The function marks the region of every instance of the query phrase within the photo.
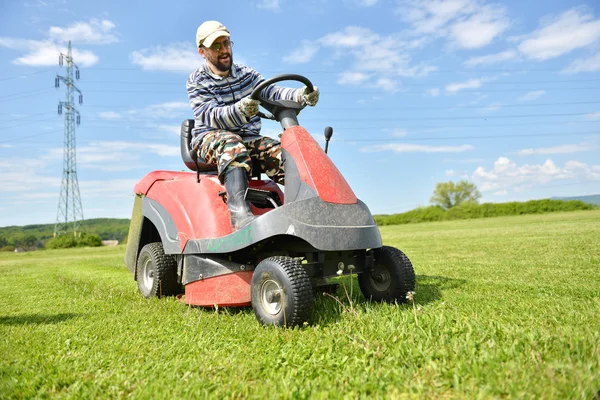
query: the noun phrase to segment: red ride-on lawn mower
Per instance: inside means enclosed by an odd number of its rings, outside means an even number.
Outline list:
[[[232,230],[224,187],[218,179],[215,166],[204,163],[189,147],[194,120],[183,121],[181,133],[181,152],[184,163],[194,172],[154,171],[145,176],[134,188],[136,194],[126,250],[125,262],[137,281],[139,290],[147,298],[181,294],[183,285],[187,304],[201,306],[252,306],[258,319],[264,324],[288,326],[301,325],[310,318],[313,305],[313,292],[332,287],[327,278],[343,274],[357,274],[361,291],[367,299],[391,302],[405,302],[407,294],[415,288],[415,275],[410,260],[398,249],[383,245],[379,231],[367,206],[358,199],[331,160],[309,133],[298,124],[297,116],[304,106],[292,101],[271,101],[262,97],[261,91],[276,82],[291,80],[302,82],[312,91],[313,87],[308,79],[299,75],[283,75],[261,82],[250,96],[273,115],[260,115],[280,122],[284,130],[281,139],[285,172],[285,195],[273,181],[260,179],[260,171],[254,171],[246,196],[257,218],[237,231]],[[326,131],[326,148],[332,132],[329,127]]]

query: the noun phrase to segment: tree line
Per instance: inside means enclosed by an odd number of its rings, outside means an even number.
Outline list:
[[[81,221],[81,228],[82,234],[75,238],[72,233],[58,236],[54,239],[54,224],[38,224],[22,226],[18,226],[0,227],[0,250],[8,251],[12,251],[16,248],[22,248],[28,250],[47,248],[55,248],[81,246],[93,246],[100,245],[102,240],[118,240],[121,244],[125,241],[128,234],[130,219],[123,219],[100,218]]]

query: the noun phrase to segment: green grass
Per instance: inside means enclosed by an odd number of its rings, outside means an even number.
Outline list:
[[[400,247],[412,259],[417,276],[416,306],[365,303],[354,278],[352,290],[355,313],[350,311],[342,288],[336,294],[346,306],[342,307],[329,297],[318,296],[310,325],[299,330],[259,326],[251,308],[216,310],[188,307],[172,298],[147,300],[138,295],[136,284],[123,264],[124,247],[56,250],[0,255],[0,398],[352,398],[572,398],[591,399],[600,388],[600,210],[565,213],[389,226],[381,228],[385,244]]]

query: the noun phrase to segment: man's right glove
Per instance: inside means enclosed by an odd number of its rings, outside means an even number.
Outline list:
[[[237,110],[246,117],[250,118],[254,116],[258,113],[260,103],[258,100],[254,100],[249,97],[245,97],[236,103]]]
[[[309,93],[308,93],[308,89],[305,85],[305,87],[301,89],[298,93],[298,98],[299,96],[298,102],[301,104],[311,106],[315,106],[317,103],[319,99],[319,89],[315,86],[313,86],[313,91]]]

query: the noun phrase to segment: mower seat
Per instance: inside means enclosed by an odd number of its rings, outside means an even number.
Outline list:
[[[183,120],[181,127],[180,150],[183,161],[189,169],[198,173],[211,174],[215,174],[217,171],[217,165],[206,163],[204,159],[198,158],[197,152],[191,149],[192,132],[191,132],[195,124],[195,120],[191,119]],[[252,158],[252,178],[260,179],[262,171],[259,162],[254,158]]]
[[[217,165],[205,163],[205,160],[199,158],[196,152],[191,149],[192,130],[194,127],[195,121],[192,119],[183,120],[181,127],[180,150],[183,161],[190,170],[200,173],[213,173],[217,171]]]

